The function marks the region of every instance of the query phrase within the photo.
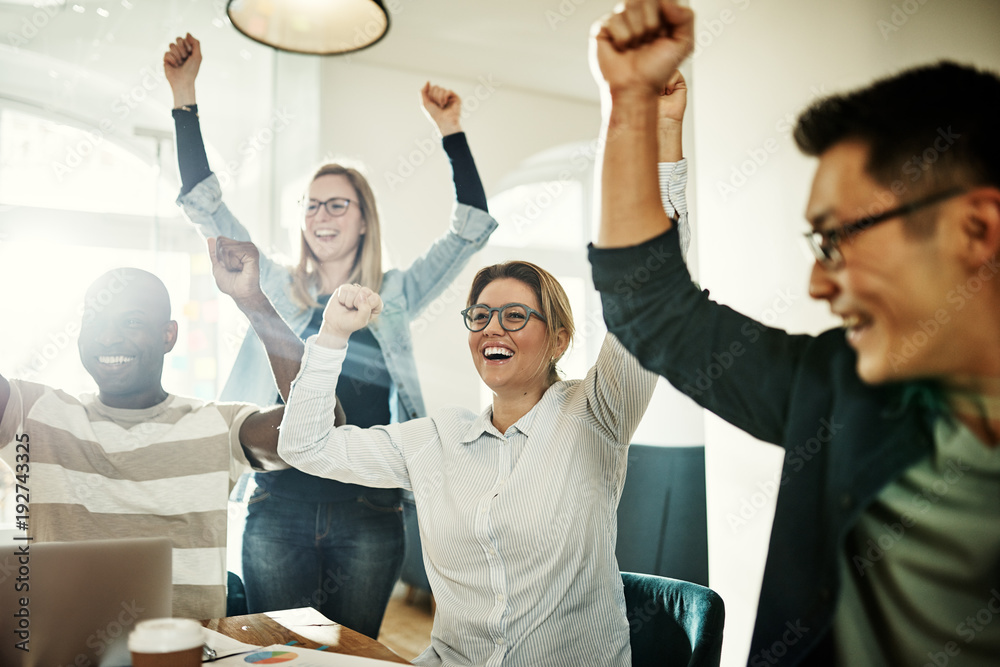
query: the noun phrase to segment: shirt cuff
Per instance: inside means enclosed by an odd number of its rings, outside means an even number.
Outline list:
[[[192,188],[189,192],[179,195],[175,201],[177,205],[184,207],[191,207],[210,216],[218,208],[222,201],[221,185],[217,176],[212,172]]]
[[[466,204],[456,203],[453,211],[450,228],[452,232],[467,241],[474,243],[484,243],[498,226],[496,220],[488,213],[478,208]]]
[[[191,105],[185,105],[172,109],[172,117],[176,120],[181,120],[192,114],[196,117],[198,117],[198,107],[196,103]]]
[[[687,213],[686,195],[687,173],[687,162],[686,157],[677,162],[664,162],[658,164],[659,179],[661,198],[665,210],[671,218]]]
[[[680,161],[659,163],[658,168],[660,189],[662,205],[668,216],[677,220],[680,238],[680,247],[682,255],[686,257],[691,240],[691,231],[686,200],[687,162],[686,158],[682,158]]]
[[[632,291],[629,286],[635,283],[637,267],[646,267],[650,273],[657,276],[661,273],[660,269],[670,270],[673,266],[680,267],[687,271],[683,261],[670,259],[681,256],[677,226],[673,227],[659,236],[634,246],[614,248],[600,248],[588,244],[588,257],[592,267],[592,273],[595,286],[601,293],[627,294]]]

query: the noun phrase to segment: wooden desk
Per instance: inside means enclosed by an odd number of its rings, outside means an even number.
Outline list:
[[[403,664],[411,664],[377,641],[341,625],[331,622],[331,633],[337,640],[321,644],[301,636],[264,614],[254,614],[201,621],[205,627],[242,642],[263,646],[282,644],[295,641],[297,646],[316,649],[325,646],[327,651],[344,654],[377,659]]]

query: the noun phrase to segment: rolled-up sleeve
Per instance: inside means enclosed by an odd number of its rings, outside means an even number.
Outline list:
[[[250,234],[222,201],[221,185],[216,175],[212,173],[198,184],[189,192],[178,197],[176,203],[181,206],[189,219],[197,226],[205,237],[224,236],[241,241],[251,241]]]
[[[494,218],[487,212],[467,204],[455,203],[450,223],[450,230],[463,239],[471,243],[482,246],[487,241],[490,235],[498,226]]]
[[[663,162],[658,164],[658,172],[662,206],[669,217],[678,219],[681,252],[686,258],[692,237],[686,198],[686,191],[688,168],[686,157],[677,162]]]

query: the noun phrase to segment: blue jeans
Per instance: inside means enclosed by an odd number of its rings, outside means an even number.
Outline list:
[[[364,495],[352,500],[327,503],[299,502],[273,496],[259,487],[250,499],[243,541],[243,569],[249,612],[253,613],[308,606],[314,607],[330,619],[373,638],[377,637],[387,603],[402,566],[405,541],[398,489],[367,489]]]

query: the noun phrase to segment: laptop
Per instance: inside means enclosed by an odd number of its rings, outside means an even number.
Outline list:
[[[0,666],[9,667],[118,667],[130,664],[127,636],[138,620],[170,616],[172,603],[171,542],[165,538],[136,538],[130,539],[31,544],[25,541],[6,541],[0,544],[0,634]]]

